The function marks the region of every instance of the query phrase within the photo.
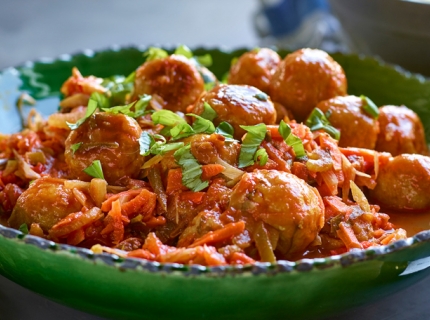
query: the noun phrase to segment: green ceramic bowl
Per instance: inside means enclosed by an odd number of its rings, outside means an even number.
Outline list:
[[[306,259],[296,262],[280,261],[276,264],[258,263],[254,266],[220,267],[187,266],[176,264],[164,264],[133,259],[122,259],[114,255],[106,254],[97,255],[88,250],[55,243],[32,236],[25,236],[19,231],[0,226],[0,273],[15,282],[58,302],[89,312],[111,318],[126,319],[170,319],[174,318],[195,319],[306,318],[326,316],[382,297],[406,287],[426,277],[430,271],[430,231],[424,231],[412,237],[387,246],[320,259]],[[69,77],[72,67],[77,66],[84,75],[93,74],[103,77],[119,74],[127,75],[143,62],[142,48],[124,48],[62,56],[54,60],[44,60],[5,70],[0,73],[0,133],[13,132],[20,129],[20,123],[15,104],[20,91],[26,91],[38,100],[36,107],[45,115],[56,110],[59,100],[59,89],[63,81]],[[334,54],[334,58],[344,67],[348,78],[349,94],[366,94],[378,104],[404,104],[416,111],[424,121],[428,139],[430,131],[430,82],[421,77],[409,74],[370,58]],[[225,52],[219,50],[196,49],[195,54],[209,52],[214,58],[213,71],[220,79],[228,69],[231,59],[244,51]]]

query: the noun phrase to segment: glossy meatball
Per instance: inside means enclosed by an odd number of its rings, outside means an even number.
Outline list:
[[[430,185],[430,157],[419,155],[404,154],[395,157],[385,166],[380,171],[377,180],[377,184],[375,188],[369,191],[372,198],[378,201],[380,204],[389,208],[400,210],[411,209],[426,209],[430,208],[430,199],[429,195]]]
[[[135,81],[135,95],[147,94],[151,95],[155,94],[162,98],[163,102],[163,108],[176,112],[179,111],[186,113],[186,108],[197,101],[197,100],[204,91],[204,82],[202,77],[193,63],[185,57],[180,55],[172,55],[165,58],[152,60],[145,63],[137,69]]]
[[[127,176],[134,178],[138,175],[144,159],[140,154],[140,149],[139,140],[141,133],[141,129],[136,121],[132,118],[121,114],[101,113],[95,113],[80,126],[71,132],[66,141],[65,160],[69,167],[72,177],[86,181],[90,181],[91,177],[82,171],[93,163],[93,161],[100,160],[105,178],[109,184],[113,184],[122,177]],[[74,151],[71,146],[80,144],[79,148]]]
[[[18,200],[10,218],[8,222],[11,227],[18,228],[25,223],[28,227],[33,223],[39,224],[43,231],[47,232],[49,229],[69,214],[80,211],[82,206],[76,199],[71,190],[64,187],[64,180],[46,177],[37,180],[25,191],[21,195]]]
[[[352,96],[341,96],[321,102],[316,106],[325,113],[329,112],[330,115],[328,119],[332,126],[340,130],[340,136],[339,147],[354,147],[374,149],[379,131],[378,121],[363,110],[364,101],[360,97]]]
[[[428,152],[422,123],[416,113],[404,106],[384,106],[379,109],[380,114],[378,119],[380,128],[380,132],[377,139],[376,150],[389,152],[394,156],[405,153],[410,153],[427,154]]]
[[[269,93],[273,101],[280,103],[293,113],[294,117],[299,121],[304,121],[318,102],[337,96],[346,94],[347,88],[347,83],[345,74],[341,66],[336,62],[324,51],[313,49],[301,49],[290,54],[281,62],[272,78]]]
[[[281,60],[278,54],[273,50],[266,48],[260,48],[262,49],[257,49],[247,52],[240,56],[235,64],[230,68],[228,80],[228,84],[244,84],[253,86],[267,93],[269,92],[269,86],[274,73]]]
[[[247,219],[251,218],[255,221],[262,221],[266,224],[276,229],[280,232],[280,238],[276,249],[286,255],[291,257],[295,253],[303,252],[308,245],[315,239],[319,231],[323,227],[324,221],[324,206],[318,191],[293,174],[272,170],[256,170],[251,173],[246,173],[235,187],[231,196],[230,205],[230,209],[237,210]],[[247,229],[250,223],[247,222]]]
[[[206,102],[216,111],[217,117],[213,120],[216,125],[224,121],[230,123],[234,129],[234,137],[239,140],[245,132],[239,125],[254,125],[262,123],[269,124],[274,124],[276,120],[276,111],[273,104],[270,99],[266,94],[254,87],[245,85],[219,85],[207,93],[194,107],[192,112],[198,115],[202,113],[204,109],[204,103]]]

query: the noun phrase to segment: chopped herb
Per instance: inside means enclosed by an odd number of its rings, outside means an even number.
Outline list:
[[[202,56],[195,56],[194,58],[200,66],[208,67],[212,66],[213,62],[212,56],[208,53]]]
[[[259,148],[261,149],[258,149],[254,156],[254,161],[259,161],[259,165],[262,166],[263,166],[267,163],[268,159],[268,155],[266,150],[263,148]]]
[[[72,151],[74,155],[75,153],[80,147],[83,143],[84,142],[78,142],[80,143],[76,143],[72,145],[71,146],[70,148]]]
[[[233,57],[230,63],[230,66],[232,66],[236,64],[238,62],[239,58],[238,57],[234,57],[234,59]]]
[[[146,61],[150,61],[158,59],[160,59],[168,57],[168,53],[164,50],[160,48],[152,47],[151,47],[144,53],[144,57],[146,57]]]
[[[306,156],[306,152],[305,152],[303,144],[300,138],[293,134],[292,133],[291,127],[282,120],[281,121],[278,130],[284,140],[286,144],[292,147],[297,158],[302,158]]]
[[[209,183],[208,181],[202,181],[201,178],[202,170],[201,166],[196,159],[192,154],[190,150],[192,146],[186,145],[177,150],[174,154],[174,158],[182,170],[182,183],[187,187],[193,191],[196,192],[200,191],[208,187]]]
[[[93,94],[92,92],[90,99],[94,100],[96,101],[98,106],[100,109],[104,108],[108,108],[110,107],[110,103],[108,98],[103,94],[98,92],[94,92]]]
[[[338,140],[340,139],[340,131],[335,128],[331,125],[329,121],[324,114],[319,108],[315,108],[310,115],[306,121],[306,125],[310,128],[311,131],[322,130],[326,132],[335,139]]]
[[[20,225],[19,230],[20,231],[24,234],[27,235],[29,232],[27,224],[24,223]]]
[[[257,125],[251,126],[246,126],[240,125],[241,128],[247,131],[247,133],[242,143],[239,158],[239,168],[247,167],[254,164],[254,156],[261,143],[264,139],[266,134],[267,129],[266,124],[262,123]]]
[[[192,127],[188,124],[186,123],[183,123],[179,124],[170,129],[170,134],[172,138],[172,140],[176,140],[188,137],[196,133]]]
[[[85,116],[73,124],[68,122],[66,122],[69,127],[71,130],[75,130],[83,123],[97,110],[98,106],[98,104],[96,100],[90,99],[88,103],[88,104]]]
[[[104,178],[104,176],[101,163],[100,160],[96,160],[92,162],[91,165],[84,169],[83,171],[87,174],[95,178],[105,179]]]
[[[140,153],[142,156],[146,156],[150,154],[157,155],[162,155],[170,151],[176,150],[184,145],[183,142],[170,143],[166,143],[166,139],[162,136],[157,134],[153,135],[148,134],[147,132],[143,132],[139,139],[140,149]],[[162,141],[155,141],[156,138]]]
[[[226,141],[237,141],[233,138],[234,134],[234,128],[227,122],[221,122],[217,128],[215,129],[215,133],[219,134],[225,137],[226,139]]]
[[[118,106],[110,108],[102,108],[103,111],[110,113],[116,114],[120,113],[129,116],[133,118],[137,118],[145,114],[146,112],[146,108],[148,105],[152,97],[149,95],[144,94],[144,95],[140,97],[140,99],[131,103],[127,105],[122,106]],[[134,111],[130,110],[134,107]]]
[[[213,121],[217,116],[217,114],[215,110],[206,102],[204,102],[204,111],[200,114],[200,118],[201,117],[208,120]]]
[[[172,127],[182,123],[186,124],[186,120],[181,117],[172,111],[163,109],[155,112],[151,115],[152,121],[153,119],[154,124],[161,124],[165,126]]]
[[[101,85],[109,91],[106,95],[108,97],[109,105],[104,107],[108,107],[121,105],[125,104],[126,99],[128,95],[130,95],[132,91],[134,86],[135,72],[133,72],[126,77],[122,76],[117,76],[109,77],[104,79]]]
[[[266,101],[268,100],[268,96],[267,94],[263,92],[260,92],[256,94],[255,93],[254,97],[259,100],[262,101]]]
[[[174,53],[174,54],[179,55],[181,55],[189,59],[193,57],[193,53],[192,52],[188,47],[184,45],[179,45],[181,46],[178,46]]]
[[[193,114],[187,114],[187,115],[195,118],[195,120],[193,123],[192,129],[194,130],[194,133],[204,133],[211,134],[215,132],[215,127],[212,121],[206,119],[200,116]]]
[[[379,110],[377,106],[372,100],[367,97],[363,95],[361,95],[360,98],[362,99],[363,103],[363,110],[371,116],[376,119],[379,117]]]
[[[151,135],[144,131],[141,135],[138,141],[139,141],[140,149],[140,153],[142,156],[146,156],[150,154],[150,151],[151,147],[155,142],[155,140]]]

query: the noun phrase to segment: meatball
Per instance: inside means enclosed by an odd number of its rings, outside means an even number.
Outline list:
[[[43,231],[46,232],[62,219],[72,213],[80,211],[82,206],[76,199],[71,190],[64,187],[64,180],[46,177],[37,179],[26,191],[24,191],[18,199],[11,216],[8,222],[11,227],[18,228],[25,223],[28,227],[33,223],[39,224]]]
[[[340,136],[339,147],[353,147],[374,149],[379,131],[378,121],[363,110],[363,106],[365,102],[362,98],[354,96],[341,96],[320,102],[316,107],[325,113],[329,112],[329,116],[328,119],[332,126],[340,130]]]
[[[416,113],[404,106],[384,106],[379,109],[379,120],[380,132],[377,138],[376,146],[376,150],[389,152],[394,156],[405,153],[410,153],[427,154],[428,152],[422,123]]]
[[[239,125],[254,125],[262,123],[269,124],[274,124],[276,120],[276,111],[274,106],[270,99],[266,94],[254,87],[245,85],[226,85],[222,84],[214,88],[201,98],[199,102],[194,107],[192,112],[199,115],[203,112],[205,102],[209,104],[216,112],[217,116],[214,120],[215,126],[224,121],[231,124],[234,129],[234,138],[239,139],[246,133]]]
[[[395,157],[385,166],[380,171],[376,181],[377,183],[375,188],[369,191],[371,197],[378,201],[382,205],[386,207],[398,210],[413,209],[426,209],[430,208],[430,199],[429,195],[430,185],[430,158],[426,156],[420,155],[403,154]]]
[[[298,121],[302,121],[306,119],[318,102],[341,95],[345,95],[347,90],[347,83],[345,74],[341,66],[336,62],[324,51],[313,49],[301,49],[286,56],[284,60],[280,63],[273,76],[270,86],[269,93],[273,101],[280,103],[290,110]]]
[[[276,68],[279,64],[281,60],[278,54],[273,50],[266,48],[261,48],[244,53],[230,69],[228,80],[228,84],[244,84],[253,86],[267,93],[269,92],[269,87],[271,80]]]
[[[273,170],[255,170],[254,172],[244,174],[239,183],[235,187],[231,196],[230,205],[230,209],[237,210],[244,216],[246,220],[261,221],[280,231],[280,235],[276,250],[289,257],[293,256],[294,254],[303,252],[308,245],[315,239],[324,224],[324,206],[321,197],[316,189],[308,185],[303,180],[292,174]],[[247,221],[247,229],[251,222]]]
[[[202,77],[193,63],[185,57],[180,55],[172,55],[165,58],[148,61],[138,68],[136,72],[134,94],[137,95],[147,94],[152,95],[157,94],[163,101],[163,108],[176,112],[180,111],[185,113],[188,106],[195,103],[200,96],[204,91],[204,82]]]
[[[139,139],[141,134],[141,129],[136,121],[132,118],[122,114],[100,113],[95,113],[80,126],[71,132],[66,141],[65,159],[70,169],[70,173],[73,177],[86,181],[90,181],[91,177],[82,171],[93,163],[93,161],[99,160],[102,166],[104,177],[108,183],[113,184],[122,177],[127,176],[133,178],[137,177],[144,160],[140,153]],[[71,147],[80,144],[77,150]]]

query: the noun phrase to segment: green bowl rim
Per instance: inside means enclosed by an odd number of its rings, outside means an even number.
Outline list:
[[[189,265],[174,263],[163,263],[134,258],[122,258],[114,254],[105,253],[96,254],[89,249],[58,243],[35,236],[25,234],[18,230],[0,225],[0,236],[8,239],[12,239],[22,244],[35,246],[40,249],[49,251],[53,253],[67,252],[77,257],[93,262],[98,259],[107,265],[121,270],[128,269],[167,273],[178,273],[185,276],[207,275],[214,276],[220,276],[250,273],[254,275],[299,272],[308,272],[314,269],[323,270],[337,266],[346,267],[361,262],[367,261],[384,256],[397,251],[406,249],[423,242],[430,242],[430,230],[426,230],[406,239],[396,241],[389,245],[382,246],[365,249],[353,249],[346,253],[322,258],[305,258],[295,262],[284,260],[279,260],[274,263],[256,262],[255,264],[215,266]],[[118,52],[124,50],[135,49],[144,52],[151,46],[113,46],[99,50],[86,49],[70,54],[62,54],[54,58],[42,58],[25,62],[15,67],[7,67],[0,70],[0,77],[5,70],[20,73],[21,68],[33,68],[35,64],[50,64],[59,61],[69,61],[75,57],[84,55],[90,58],[108,51]],[[419,74],[410,72],[399,66],[387,63],[377,57],[370,57],[359,54],[330,53],[357,57],[361,60],[370,58],[376,61],[379,65],[391,68],[409,78],[414,78],[420,82],[427,81],[426,77]],[[251,49],[244,47],[232,49],[216,47],[211,48],[200,46],[191,50],[219,51],[230,55]],[[161,46],[154,45],[170,51],[178,46],[172,45]],[[288,50],[278,49],[272,46],[273,50],[288,52]]]

